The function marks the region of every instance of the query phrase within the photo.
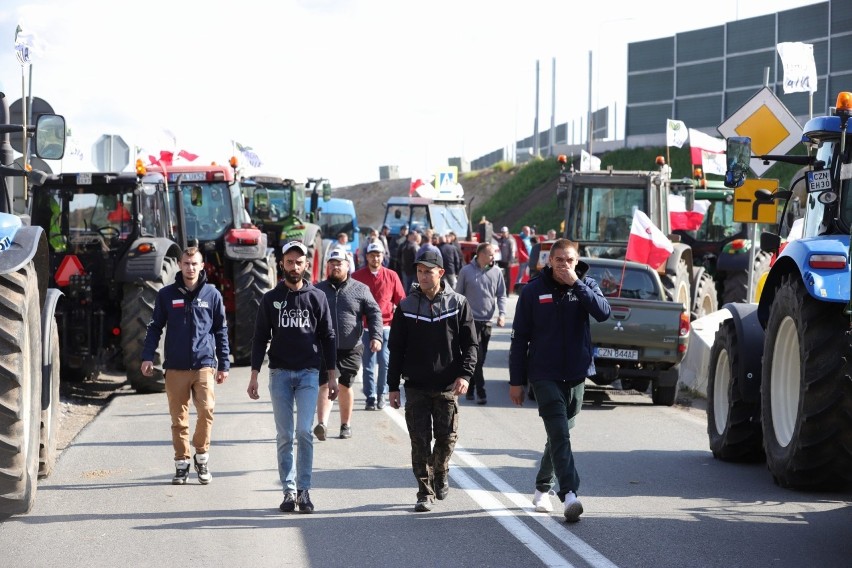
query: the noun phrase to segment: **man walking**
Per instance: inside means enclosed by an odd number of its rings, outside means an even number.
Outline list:
[[[415,260],[418,254],[420,239],[420,235],[416,230],[412,230],[408,235],[406,243],[400,248],[400,267],[403,273],[402,281],[404,290],[407,295],[410,292],[412,284],[416,281],[416,269]]]
[[[498,314],[497,325],[502,328],[505,324],[506,304],[507,299],[506,288],[500,268],[495,266],[493,260],[494,256],[493,245],[489,243],[479,243],[474,259],[470,263],[463,267],[459,275],[456,291],[466,297],[471,307],[479,342],[476,368],[466,395],[467,400],[474,401],[474,390],[479,405],[486,405],[487,401],[483,368],[491,336],[492,320],[496,309]]]
[[[450,241],[450,235],[440,235],[438,247],[443,259],[445,273],[443,278],[448,283],[449,287],[455,289],[457,282],[459,273],[463,266],[462,257],[457,246]]]
[[[523,288],[516,308],[510,350],[510,398],[518,406],[524,402],[524,383],[529,379],[547,435],[547,440],[535,484],[536,488],[533,501],[536,511],[552,512],[549,494],[558,478],[559,485],[558,497],[564,504],[563,514],[567,522],[577,522],[584,509],[577,496],[580,480],[575,465],[570,443],[570,430],[582,405],[585,378],[595,374],[590,331],[589,316],[603,322],[610,316],[611,308],[594,279],[582,277],[589,266],[579,261],[577,244],[566,239],[559,239],[551,247],[548,263],[541,275]]]
[[[340,390],[338,398],[340,409],[340,439],[347,439],[352,437],[351,422],[354,400],[351,383],[360,368],[363,349],[373,353],[381,350],[383,340],[380,309],[366,285],[349,277],[349,261],[342,250],[334,250],[330,253],[326,268],[327,279],[318,284],[317,288],[324,292],[331,311],[337,351],[336,356]],[[329,399],[327,382],[321,378],[317,407],[318,423],[313,432],[319,440],[325,440],[332,403]],[[362,346],[361,340],[364,318],[368,326],[365,331],[369,337],[366,347]],[[376,241],[370,247],[382,245]]]
[[[412,467],[418,486],[415,512],[431,511],[433,500],[446,498],[449,490],[448,477],[449,463],[458,435],[458,405],[455,396],[465,393],[476,365],[477,351],[476,333],[469,304],[465,298],[442,284],[443,262],[439,253],[427,251],[416,259],[418,284],[413,285],[411,294],[403,299],[394,315],[390,333],[390,356],[388,376],[389,402],[393,408],[400,408],[400,382],[404,379],[406,397],[405,416],[412,447]]]
[[[319,387],[319,370],[322,365],[327,370],[328,396],[333,401],[337,396],[335,337],[331,314],[325,294],[303,277],[307,268],[307,248],[302,242],[292,241],[282,246],[283,256],[281,262],[284,278],[274,289],[264,294],[257,313],[251,356],[251,376],[247,390],[249,397],[255,400],[259,399],[258,376],[266,353],[269,358],[269,390],[276,428],[277,456],[279,476],[284,492],[284,499],[278,508],[283,512],[293,512],[298,504],[299,512],[310,513],[315,509],[308,492],[311,488],[313,457],[313,436],[311,431]],[[298,456],[294,462],[294,433],[298,443]],[[294,425],[294,406],[296,411],[296,421]]]
[[[146,376],[153,375],[153,359],[164,328],[166,328],[164,363],[166,392],[171,420],[172,440],[175,457],[175,474],[171,482],[178,486],[186,483],[190,469],[189,402],[191,397],[197,413],[196,427],[192,440],[195,449],[194,464],[200,484],[208,484],[213,479],[209,469],[209,450],[215,402],[215,383],[221,384],[227,379],[230,367],[227,321],[222,297],[219,291],[207,281],[202,255],[197,247],[188,247],[181,254],[180,271],[175,278],[175,282],[164,287],[158,292],[151,321],[148,325],[142,355],[141,372]]]
[[[366,398],[366,411],[375,410],[384,408],[387,388],[387,370],[389,354],[388,342],[391,323],[395,309],[406,295],[399,277],[395,272],[382,266],[383,252],[380,243],[373,243],[368,247],[366,255],[366,265],[353,274],[352,278],[367,285],[381,312],[382,324],[382,346],[380,351],[375,352],[367,348],[372,341],[369,327],[365,325],[362,338],[363,346],[363,392]],[[375,372],[376,359],[378,359],[378,377]]]

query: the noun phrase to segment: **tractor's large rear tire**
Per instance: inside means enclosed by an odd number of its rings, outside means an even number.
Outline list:
[[[149,378],[141,373],[142,352],[147,331],[147,327],[152,318],[155,303],[158,292],[166,285],[173,283],[178,270],[177,259],[167,256],[162,263],[160,278],[152,281],[128,283],[124,287],[124,294],[122,300],[121,331],[123,358],[130,384],[138,393],[164,392],[165,388],[165,378],[163,373],[165,329],[160,338],[160,343],[153,360],[154,372]]]
[[[695,295],[696,301],[692,307],[691,316],[693,320],[703,317],[718,310],[717,294],[715,286],[715,282],[710,274],[704,272],[696,284],[697,289]]]
[[[727,273],[723,281],[723,303],[731,303],[748,302],[748,273],[746,269],[738,272],[731,272]],[[771,255],[763,251],[758,251],[755,256],[752,284],[753,288],[752,293],[755,296],[757,292],[757,286],[762,275],[768,272],[770,268]]]
[[[0,518],[30,511],[34,500],[39,466],[39,439],[41,408],[41,334],[39,289],[35,265],[31,262],[16,272],[0,275]]]
[[[674,275],[667,275],[662,278],[666,296],[669,301],[677,302],[683,304],[688,313],[692,313],[691,306],[691,301],[692,297],[689,274],[689,269],[685,260],[680,258],[676,271]]]
[[[235,365],[243,366],[250,364],[253,337],[257,312],[264,294],[274,288],[277,283],[276,261],[274,255],[270,254],[267,258],[235,263],[234,268],[235,295],[234,334],[234,339],[231,345],[231,350]]]
[[[308,254],[307,256],[309,264],[307,272],[310,278],[311,282],[315,284],[321,281],[325,278],[325,264],[323,261],[323,245],[321,233],[317,232],[312,242],[305,243],[308,247]]]
[[[44,333],[44,340],[50,350],[48,360],[42,362],[43,390],[46,385],[49,389],[47,407],[42,406],[41,415],[39,465],[39,478],[47,477],[51,473],[56,460],[57,435],[59,430],[60,404],[60,354],[58,330],[56,321],[54,317],[50,317]]]
[[[717,332],[710,354],[707,394],[707,427],[710,448],[715,458],[728,461],[750,461],[763,459],[762,436],[759,418],[759,404],[755,402],[748,402],[743,398],[739,381],[742,380],[736,331],[736,326],[732,320],[726,320]]]
[[[764,446],[768,467],[776,483],[784,487],[837,488],[852,479],[852,382],[848,381],[850,349],[844,330],[848,328],[848,319],[842,315],[844,304],[818,301],[808,294],[798,276],[794,274],[783,277],[773,302],[766,328],[761,383],[761,403]]]

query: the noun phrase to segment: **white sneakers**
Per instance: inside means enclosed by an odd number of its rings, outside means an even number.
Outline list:
[[[583,507],[581,503],[577,498],[574,492],[570,491],[565,495],[564,508],[564,515],[566,522],[573,523],[580,520],[580,516],[583,512]]]
[[[532,502],[536,512],[544,512],[548,513],[553,511],[553,506],[550,497],[556,493],[552,490],[545,492],[541,492],[536,489]]]

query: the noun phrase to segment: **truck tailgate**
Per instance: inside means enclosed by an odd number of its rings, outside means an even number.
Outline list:
[[[610,359],[630,361],[648,361],[672,363],[679,362],[684,354],[678,350],[678,344],[686,342],[686,337],[680,337],[681,314],[685,312],[683,305],[675,302],[626,298],[609,298],[608,300],[612,308],[612,316],[604,322],[591,321],[591,336],[595,351],[595,359]]]

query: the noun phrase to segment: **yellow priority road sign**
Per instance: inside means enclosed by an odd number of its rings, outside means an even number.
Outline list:
[[[777,189],[780,182],[776,179],[747,179],[741,187],[735,189],[734,196],[734,207],[733,218],[734,222],[773,224],[777,222],[777,200],[758,201],[755,192],[760,189],[764,189],[774,193]]]

